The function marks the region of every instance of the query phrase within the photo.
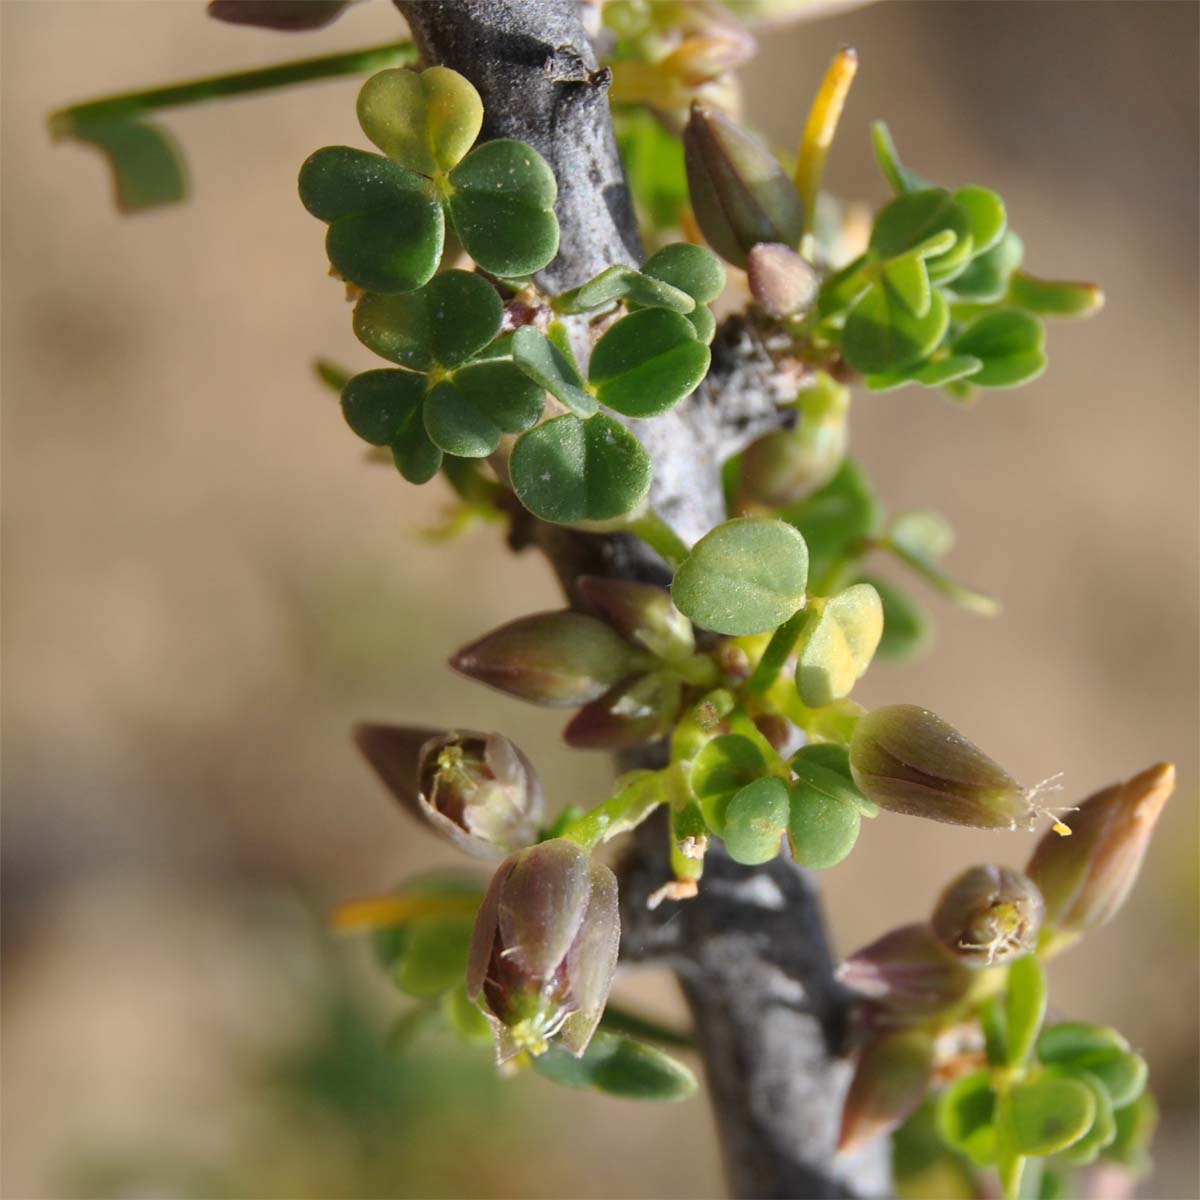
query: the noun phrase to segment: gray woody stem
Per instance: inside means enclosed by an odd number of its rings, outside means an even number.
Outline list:
[[[817,893],[809,877],[782,857],[766,868],[744,869],[712,852],[698,898],[650,911],[645,898],[670,876],[664,827],[652,821],[640,829],[622,881],[625,959],[664,963],[677,971],[693,1014],[732,1191],[739,1197],[820,1198],[887,1195],[889,1185],[885,1143],[842,1161],[832,1154],[848,1071],[845,1053],[850,1010],[847,994],[835,983]],[[484,134],[526,140],[547,159],[559,182],[560,254],[537,278],[549,292],[576,286],[613,262],[638,263],[641,249],[609,119],[606,91],[609,74],[598,66],[575,0],[397,0],[427,62],[449,65],[470,79],[482,95],[486,114]],[[724,518],[719,464],[763,432],[780,424],[770,360],[742,324],[728,321],[715,341],[712,370],[700,390],[672,413],[636,427],[655,463],[654,506],[688,542]],[[516,531],[515,542],[535,542],[547,553],[569,596],[578,575],[585,572],[662,580],[663,564],[634,539],[584,535],[530,521]]]

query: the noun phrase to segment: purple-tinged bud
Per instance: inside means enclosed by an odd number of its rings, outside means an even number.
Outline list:
[[[567,725],[563,735],[566,742],[574,748],[612,750],[627,749],[660,739],[669,733],[679,712],[682,696],[682,686],[679,677],[667,671],[654,671],[633,677],[582,708]]]
[[[351,0],[209,0],[207,12],[209,16],[227,23],[262,27],[282,31],[305,31],[320,28],[333,22],[349,7]]]
[[[912,924],[895,929],[850,956],[839,968],[837,974],[840,981],[869,1000],[876,1016],[884,1023],[904,1023],[940,1014],[961,1002],[967,994],[973,981],[973,973],[943,946],[926,924]]]
[[[683,137],[688,185],[695,218],[711,248],[735,266],[746,267],[748,252],[758,243],[780,243],[797,247],[803,232],[803,207],[795,185],[768,149],[721,113],[694,103]]]
[[[948,885],[937,902],[931,920],[931,929],[943,945],[968,966],[985,967],[1007,963],[1035,949],[1044,911],[1043,899],[1037,888],[1026,876],[1009,868],[988,864],[967,869]]]
[[[814,269],[802,256],[789,246],[777,243],[761,243],[752,247],[748,254],[747,271],[750,292],[757,305],[771,316],[781,319],[807,311],[816,298],[819,287],[819,279]]]
[[[1033,793],[1020,786],[1007,772],[936,714],[915,705],[892,705],[873,710],[860,718],[850,743],[850,766],[855,782],[864,795],[888,811],[979,828],[1027,829],[1040,810],[1033,802]]]
[[[667,661],[677,661],[691,655],[696,650],[691,622],[674,606],[668,589],[645,583],[594,576],[583,576],[577,582],[578,592],[589,607],[603,620],[630,642]]]
[[[918,1107],[928,1088],[933,1073],[934,1055],[934,1038],[924,1030],[897,1030],[880,1033],[862,1049],[844,1104],[837,1149],[841,1152],[865,1143],[897,1127]]]
[[[505,693],[546,706],[575,706],[591,702],[627,676],[654,668],[654,657],[631,646],[602,620],[572,610],[531,615],[509,623],[458,651],[449,662],[455,670]]]
[[[1037,845],[1025,871],[1045,899],[1045,928],[1052,939],[1063,943],[1104,924],[1118,911],[1135,881],[1156,822],[1175,785],[1175,767],[1162,762],[1146,770],[1126,782],[1108,787],[1086,800],[1070,817],[1071,836],[1063,837],[1049,830]]]
[[[467,991],[491,1023],[499,1061],[504,1062],[522,1052],[541,1054],[556,1035],[576,1057],[583,1054],[600,1019],[615,972],[620,936],[616,878],[608,867],[592,862],[587,853],[572,841],[553,839],[514,853],[500,865],[477,915],[468,961]]]
[[[535,769],[522,751],[504,736],[473,731],[445,731],[364,723],[355,728],[355,742],[381,779],[403,806],[425,819],[460,848],[479,857],[497,858],[535,841],[544,813],[543,794]]]

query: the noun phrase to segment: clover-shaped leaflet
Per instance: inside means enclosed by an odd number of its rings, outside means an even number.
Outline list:
[[[524,276],[545,266],[557,251],[559,233],[553,207],[557,192],[556,180],[543,158],[527,144],[503,138],[471,148],[481,130],[483,109],[477,92],[465,78],[446,68],[434,67],[420,73],[398,68],[381,71],[364,84],[358,100],[358,117],[365,134],[386,156],[343,146],[319,149],[302,166],[299,185],[302,202],[311,213],[330,225],[325,246],[332,266],[344,279],[375,294],[407,293],[429,282],[441,260],[448,216],[462,245],[481,268],[502,278]]]
[[[503,434],[521,432],[537,422],[543,407],[543,390],[519,371],[495,341],[502,321],[502,304],[494,288],[483,278],[460,270],[442,273],[419,291],[397,295],[366,294],[357,304],[354,317],[355,333],[365,345],[400,368],[367,371],[351,379],[342,393],[342,409],[351,428],[370,444],[391,447],[399,471],[412,482],[426,482],[440,468],[443,452],[467,458],[485,457],[496,449]]]

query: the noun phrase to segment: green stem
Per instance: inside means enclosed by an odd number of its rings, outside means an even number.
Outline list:
[[[51,134],[56,138],[70,136],[86,126],[135,119],[153,111],[205,102],[211,100],[291,86],[320,79],[367,73],[388,67],[405,65],[416,60],[417,52],[414,43],[402,41],[326,56],[285,63],[270,67],[194,80],[168,86],[112,95],[57,110],[48,119]]]
[[[661,516],[649,508],[643,514],[630,521],[626,527],[626,531],[640,538],[672,567],[677,567],[690,552],[690,548]]]
[[[633,1012],[609,1002],[601,1019],[600,1027],[611,1032],[649,1039],[667,1045],[682,1048],[692,1048],[695,1044],[692,1034],[669,1027],[641,1014]]]
[[[807,608],[802,607],[782,625],[776,629],[748,682],[749,689],[759,695],[764,694],[774,682],[800,637],[809,613]]]
[[[665,799],[659,771],[638,771],[625,776],[621,779],[622,786],[614,795],[596,806],[565,828],[559,835],[589,850],[619,834],[630,831],[648,817]]]

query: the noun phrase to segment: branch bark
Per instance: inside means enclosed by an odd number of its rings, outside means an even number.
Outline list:
[[[885,1143],[841,1160],[833,1157],[838,1120],[849,1073],[846,1051],[851,998],[835,981],[816,888],[809,876],[782,857],[765,868],[743,869],[718,851],[710,853],[699,897],[651,911],[645,899],[670,876],[665,826],[652,820],[639,830],[622,877],[624,959],[666,964],[677,972],[695,1020],[731,1189],[736,1196],[806,1198],[886,1196],[890,1186]],[[560,254],[538,277],[539,286],[554,292],[578,285],[615,261],[637,265],[642,253],[607,109],[608,72],[599,67],[574,0],[397,0],[427,62],[448,65],[469,78],[484,98],[484,136],[518,137],[537,148],[559,179]],[[781,422],[776,368],[746,324],[737,318],[727,321],[714,341],[711,372],[696,393],[671,413],[635,427],[655,463],[651,505],[690,543],[724,518],[720,463]],[[665,565],[636,538],[583,534],[531,520],[518,522],[513,544],[535,543],[548,555],[569,597],[583,572],[665,582]]]

